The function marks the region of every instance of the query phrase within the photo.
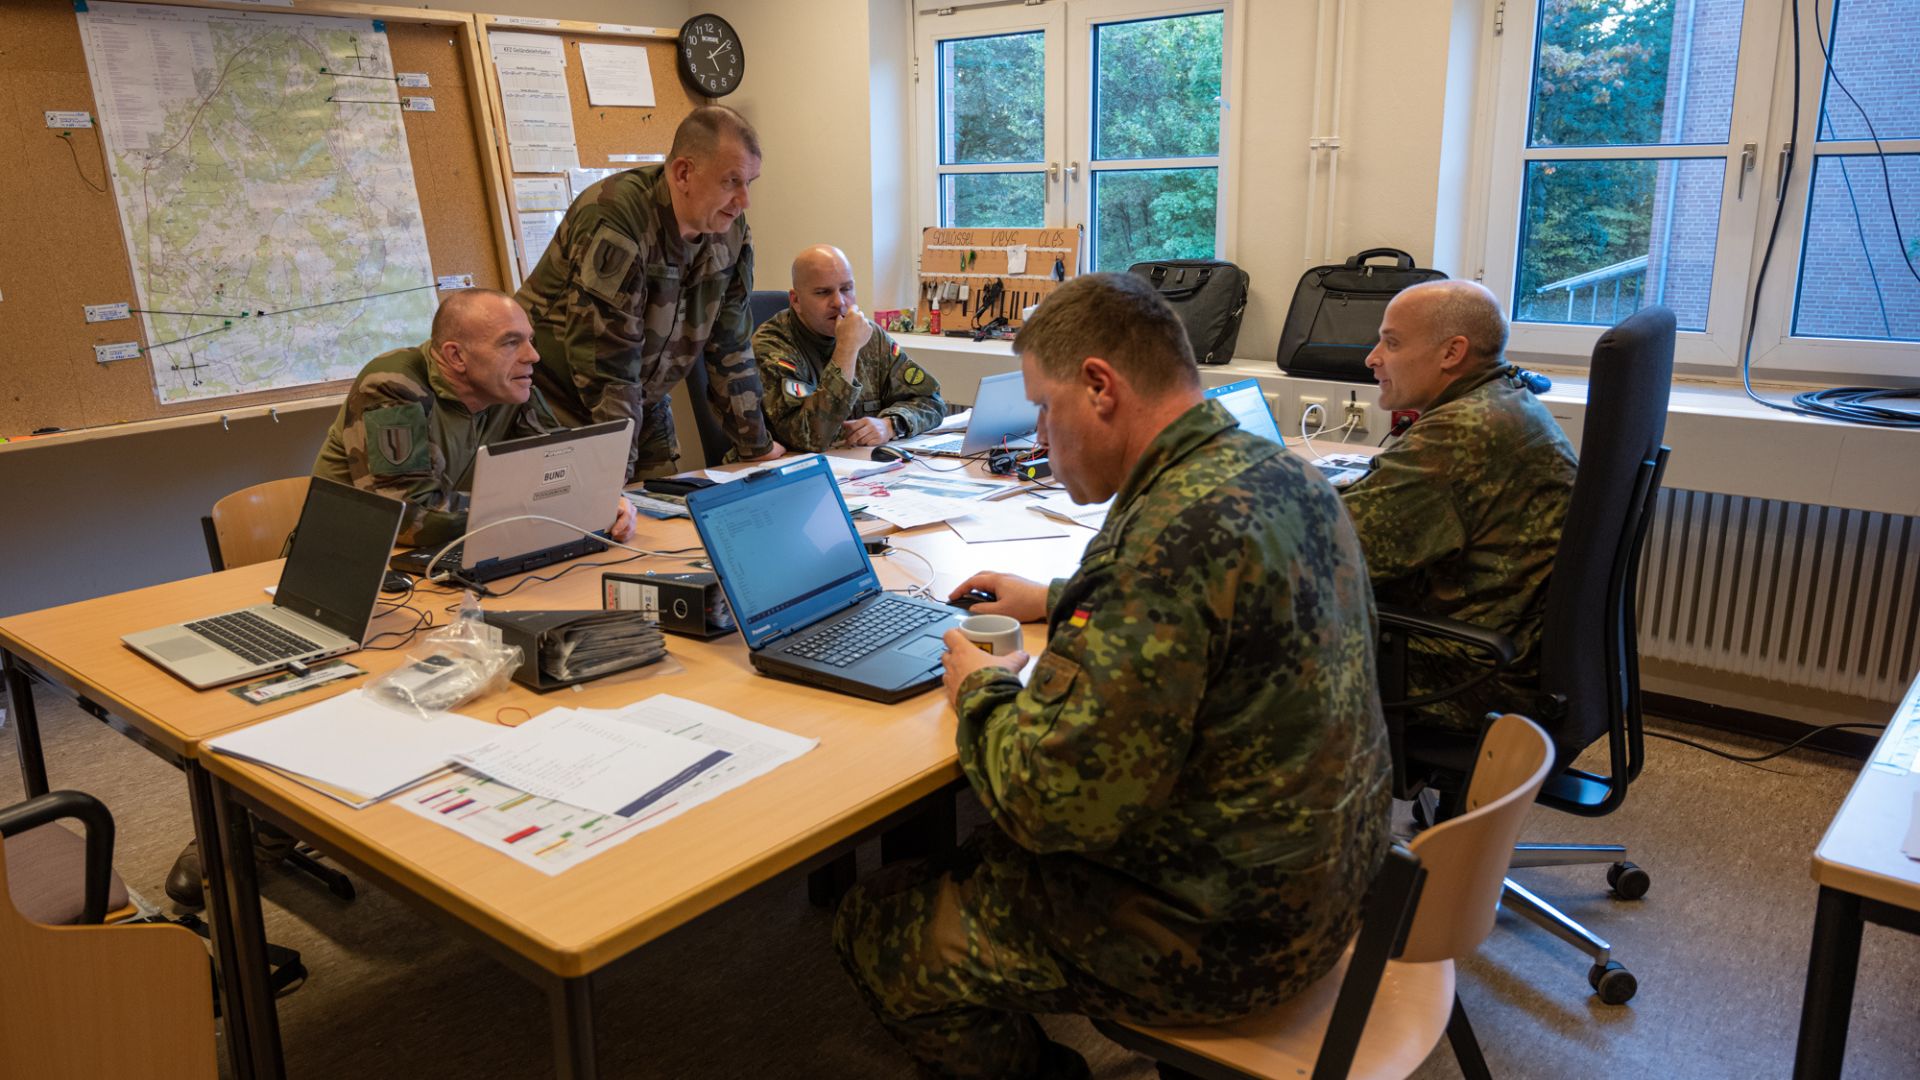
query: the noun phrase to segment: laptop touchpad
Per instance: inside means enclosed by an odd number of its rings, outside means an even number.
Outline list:
[[[930,635],[923,635],[901,645],[899,651],[926,659],[938,659],[947,649],[941,637]]]
[[[213,646],[196,636],[188,635],[179,635],[154,642],[148,646],[152,652],[164,659],[172,661],[179,661],[214,651]]]

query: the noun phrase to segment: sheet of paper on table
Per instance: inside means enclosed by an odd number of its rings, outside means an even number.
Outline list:
[[[460,765],[531,794],[622,817],[633,817],[725,758],[728,752],[643,726],[604,716],[599,711],[553,708],[515,727],[497,730],[495,739],[452,756]]]
[[[1095,529],[1101,528],[1112,505],[1111,499],[1095,504],[1078,504],[1065,492],[1057,492],[1047,496],[1029,506],[1033,509],[1055,518]]]
[[[987,543],[1070,536],[1069,530],[1023,506],[995,503],[979,507],[967,516],[948,520],[948,526],[967,543]]]
[[[604,814],[526,793],[463,768],[397,797],[395,804],[548,875],[557,874],[803,755],[818,741],[780,731],[705,705],[669,695],[657,695],[622,710],[576,710],[670,734],[725,752],[729,755],[633,818]]]

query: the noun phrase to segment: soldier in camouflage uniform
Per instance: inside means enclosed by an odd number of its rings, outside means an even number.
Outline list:
[[[869,446],[920,433],[938,424],[947,412],[936,380],[909,357],[884,329],[877,328],[857,306],[853,272],[843,252],[822,244],[803,251],[792,263],[790,308],[771,317],[755,331],[753,345],[765,392],[765,413],[775,436],[792,450],[817,451],[836,446]]]
[[[1519,656],[1508,672],[1448,701],[1427,707],[1419,718],[1440,727],[1476,731],[1488,711],[1531,711],[1538,678],[1538,645],[1549,581],[1578,466],[1574,449],[1550,414],[1503,359],[1508,327],[1492,294],[1474,282],[1450,281],[1418,285],[1397,295],[1383,318],[1380,341],[1368,358],[1386,409],[1419,411],[1420,417],[1373,459],[1372,472],[1343,490],[1379,601],[1496,630],[1514,639]],[[1417,695],[1459,684],[1474,672],[1474,653],[1455,643],[1416,637],[1409,642],[1408,691]]]
[[[1014,342],[1057,474],[1077,501],[1115,500],[1076,575],[1048,586],[1003,574],[977,574],[955,590],[986,589],[997,597],[972,609],[1050,621],[1049,644],[1024,688],[1016,674],[1026,656],[991,657],[952,631],[945,660],[963,772],[994,819],[941,864],[896,864],[850,892],[835,920],[836,947],[862,994],[927,1075],[996,1078],[1087,1075],[1084,1060],[1046,1038],[1031,1013],[1068,1012],[1149,1022],[1224,1021],[1288,998],[1330,970],[1357,928],[1359,902],[1388,845],[1388,765],[1374,669],[1374,612],[1358,545],[1332,488],[1277,445],[1241,430],[1223,406],[1202,399],[1190,346],[1177,318],[1147,284],[1127,275],[1095,274],[1072,280],[1050,297]]]
[[[484,288],[452,292],[436,313],[429,343],[384,354],[367,364],[352,385],[314,464],[314,474],[407,503],[399,538],[403,544],[427,546],[447,543],[464,532],[474,464],[480,447],[515,438],[552,432],[559,427],[532,382],[532,367],[538,358],[530,346],[531,329],[524,313],[509,295]],[[632,531],[631,507],[618,498],[613,536],[623,541]]]
[[[761,409],[761,384],[751,352],[752,247],[744,212],[749,205],[748,186],[761,171],[758,138],[742,116],[722,105],[697,108],[678,128],[666,163],[622,172],[586,188],[567,211],[549,247],[516,294],[532,320],[540,362],[535,379],[558,417],[569,426],[632,417],[636,439],[629,457],[629,478],[665,476],[679,468],[669,393],[698,361],[708,365],[710,401],[741,459],[760,460],[785,453],[766,431]]]

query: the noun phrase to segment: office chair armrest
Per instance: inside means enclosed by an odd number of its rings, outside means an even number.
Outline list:
[[[1396,632],[1408,637],[1428,637],[1452,641],[1466,646],[1486,662],[1471,677],[1449,687],[1400,701],[1384,702],[1383,707],[1389,710],[1414,708],[1449,699],[1477,686],[1510,666],[1517,657],[1517,647],[1507,635],[1457,620],[1418,613],[1388,604],[1377,604],[1377,610],[1382,630]]]
[[[85,828],[84,896],[81,925],[98,925],[104,921],[110,881],[115,828],[111,814],[99,800],[85,792],[61,790],[47,793],[8,807],[0,808],[0,838],[15,835],[60,819],[69,818],[81,821]]]

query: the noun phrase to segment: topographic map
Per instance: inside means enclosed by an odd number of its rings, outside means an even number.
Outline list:
[[[426,340],[437,297],[386,35],[378,22],[315,16],[91,2],[79,18],[134,275],[158,400],[168,403],[349,378],[373,355]]]

